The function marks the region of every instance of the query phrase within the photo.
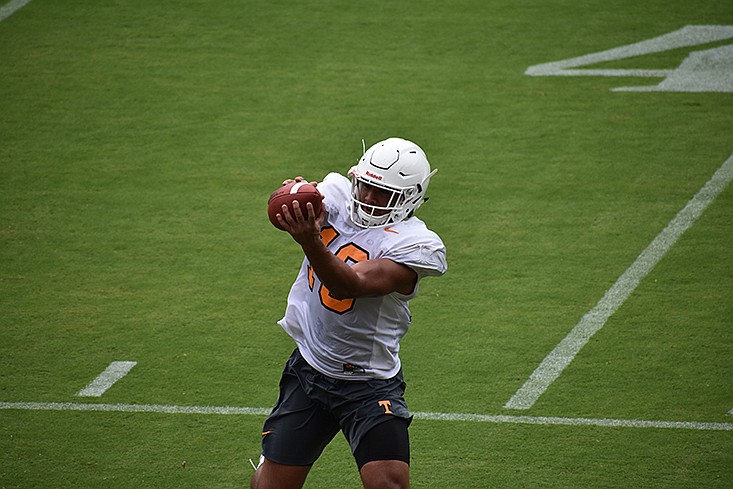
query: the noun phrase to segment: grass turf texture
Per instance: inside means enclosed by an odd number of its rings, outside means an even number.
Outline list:
[[[270,407],[291,342],[276,325],[301,258],[297,246],[268,223],[264,205],[274,186],[287,176],[321,177],[331,170],[345,171],[360,153],[361,144],[397,134],[421,143],[438,172],[421,215],[448,244],[450,271],[445,277],[426,281],[413,305],[414,325],[402,346],[412,410],[516,414],[502,407],[540,362],[731,154],[732,94],[614,93],[609,88],[658,82],[632,78],[533,78],[522,75],[528,66],[587,54],[655,37],[687,25],[733,25],[733,11],[722,2],[487,2],[317,2],[110,2],[102,3],[33,1],[0,23],[0,386],[0,401],[86,402],[74,395],[114,360],[135,360],[139,364],[98,402]],[[522,415],[730,422],[733,297],[733,196],[729,187],[672,249],[531,410]],[[413,487],[724,487],[733,477],[731,432],[504,425],[417,420],[413,426]],[[249,476],[247,457],[257,458],[262,417],[4,411],[0,411],[0,487],[240,487]],[[313,470],[306,487],[360,487],[346,444],[339,436]],[[675,51],[604,64],[608,68],[674,68],[690,50]]]

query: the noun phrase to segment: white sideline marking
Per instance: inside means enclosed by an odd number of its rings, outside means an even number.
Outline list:
[[[733,423],[632,420],[601,418],[574,418],[530,416],[494,415],[428,412],[414,412],[414,417],[421,420],[477,422],[479,423],[553,425],[646,428],[656,428],[723,431],[733,431]],[[88,411],[181,414],[255,415],[265,415],[270,414],[271,408],[212,406],[189,406],[134,404],[110,404],[51,402],[0,402],[0,409],[11,410]]]
[[[117,361],[111,363],[102,373],[83,389],[77,393],[77,396],[86,397],[99,397],[115,383],[124,377],[138,363],[133,361]]]
[[[3,6],[0,10],[0,21],[2,21],[27,4],[32,0],[12,0],[12,1]]]
[[[708,206],[725,188],[733,178],[733,155],[730,156],[712,177],[638,257],[596,305],[593,309],[584,315],[580,321],[560,343],[550,352],[522,386],[503,407],[510,409],[529,409],[570,363],[592,336],[601,329],[609,318],[626,300],[642,280],[655,266],[683,233],[690,228]]]

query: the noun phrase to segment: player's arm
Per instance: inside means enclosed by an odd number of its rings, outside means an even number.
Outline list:
[[[319,239],[320,246],[316,245],[311,249],[303,248],[315,272],[334,298],[338,299],[355,298],[369,296],[381,296],[396,292],[408,295],[414,291],[417,279],[417,275],[415,271],[406,266],[384,258],[363,261],[350,266],[333,255]]]
[[[301,246],[316,274],[334,298],[339,299],[386,295],[395,292],[407,295],[413,292],[417,281],[417,273],[407,266],[388,259],[376,259],[363,261],[350,266],[335,256],[326,246],[320,238],[320,231],[324,216],[323,212],[316,220],[311,204],[307,204],[306,218],[297,201],[293,203],[294,215],[290,214],[286,206],[283,206],[283,218],[281,224]]]

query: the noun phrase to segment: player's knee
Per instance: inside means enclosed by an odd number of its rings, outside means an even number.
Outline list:
[[[409,465],[401,461],[391,460],[389,461],[375,461],[365,464],[360,471],[360,475],[365,489],[409,489]]]

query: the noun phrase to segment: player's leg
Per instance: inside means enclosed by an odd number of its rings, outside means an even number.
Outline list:
[[[410,485],[409,465],[404,462],[392,460],[393,461],[375,461],[367,463],[360,471],[360,475],[365,489],[408,489]]]
[[[301,489],[303,486],[311,466],[294,466],[278,464],[265,459],[256,470],[251,480],[250,485],[251,489]]]
[[[301,488],[312,465],[340,429],[337,419],[308,396],[297,374],[299,355],[294,354],[286,365],[281,378],[279,396],[275,407],[266,420],[262,433],[262,452],[264,459],[253,475],[250,487],[258,489],[297,489]]]
[[[395,417],[371,428],[362,438],[354,454],[363,484],[366,489],[409,489],[410,474],[409,469],[410,451],[408,429],[410,420],[401,418]]]
[[[408,429],[412,419],[404,397],[406,386],[400,371],[396,376],[390,379],[373,379],[365,382],[343,381],[334,384],[332,394],[341,400],[333,409],[340,421],[342,430],[352,450],[364,487],[368,489],[385,488],[409,488],[410,447]]]

